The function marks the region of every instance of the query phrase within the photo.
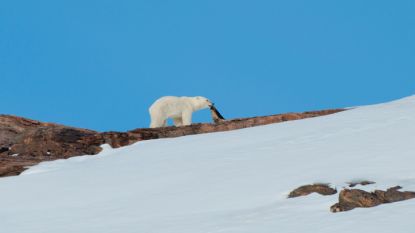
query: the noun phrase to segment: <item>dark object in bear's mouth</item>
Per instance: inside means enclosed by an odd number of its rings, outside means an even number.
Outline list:
[[[216,123],[218,123],[225,120],[225,119],[220,113],[214,105],[211,105],[210,108],[213,120]]]
[[[214,110],[214,112],[218,117],[220,119],[225,120],[225,119],[213,104],[211,107],[210,107],[213,112]]]

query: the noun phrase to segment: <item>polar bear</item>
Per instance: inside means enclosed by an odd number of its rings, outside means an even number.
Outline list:
[[[163,127],[167,126],[167,119],[172,118],[175,126],[181,126],[190,125],[192,122],[192,113],[199,110],[212,107],[213,103],[208,99],[204,97],[200,96],[194,97],[186,97],[166,96],[160,98],[153,103],[149,109],[151,120],[150,128]]]

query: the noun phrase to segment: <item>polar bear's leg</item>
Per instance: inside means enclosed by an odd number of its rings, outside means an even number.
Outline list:
[[[167,121],[166,121],[165,117],[164,117],[160,114],[156,112],[152,112],[150,113],[151,121],[150,128],[154,128],[166,126]]]
[[[177,118],[173,118],[174,125],[177,126],[182,126],[183,124],[183,122],[182,117],[175,117]]]
[[[150,128],[154,128],[161,127],[165,124],[164,123],[162,119],[153,119],[152,117],[151,121]]]
[[[182,114],[182,119],[183,125],[191,125],[192,121],[192,112],[190,111],[184,111]]]

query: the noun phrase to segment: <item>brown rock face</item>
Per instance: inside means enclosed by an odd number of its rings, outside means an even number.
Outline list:
[[[322,195],[332,195],[337,193],[337,190],[332,188],[327,184],[315,184],[311,185],[305,185],[298,188],[292,191],[288,196],[290,198],[298,197],[300,196],[304,196],[308,195],[312,193],[318,193]]]
[[[331,206],[330,210],[333,212],[337,212],[348,211],[358,207],[364,208],[373,207],[381,204],[395,202],[415,198],[415,192],[404,192],[398,191],[402,187],[396,186],[385,191],[379,190],[372,192],[368,192],[358,189],[345,189],[340,192],[339,198],[339,202],[332,206]]]
[[[101,151],[100,145],[101,141],[96,132],[88,130],[75,128],[54,124],[39,122],[19,117],[0,115],[0,176],[17,175],[21,173],[27,167],[38,163],[44,161],[66,158],[77,155],[86,154],[95,154]]]
[[[100,133],[95,131],[64,126],[57,124],[40,122],[19,117],[6,115],[0,115],[0,177],[20,174],[27,167],[38,163],[42,161],[48,161],[82,155],[93,155],[101,152],[101,144],[109,144],[115,148],[129,145],[138,141],[162,138],[176,137],[189,135],[232,130],[287,121],[321,116],[336,113],[344,110],[342,109],[335,109],[333,110],[327,110],[311,112],[281,114],[269,116],[246,118],[227,120],[220,119],[220,113],[216,117],[215,124],[194,124],[189,126],[177,127],[146,128],[138,129],[126,132],[106,132]]]

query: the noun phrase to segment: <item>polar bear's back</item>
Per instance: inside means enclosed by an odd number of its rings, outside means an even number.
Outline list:
[[[169,117],[172,117],[176,115],[181,117],[181,113],[186,106],[187,108],[189,104],[188,97],[167,96],[165,96],[158,99],[150,106],[149,110],[150,114],[156,112],[160,113],[160,111],[161,111]]]

